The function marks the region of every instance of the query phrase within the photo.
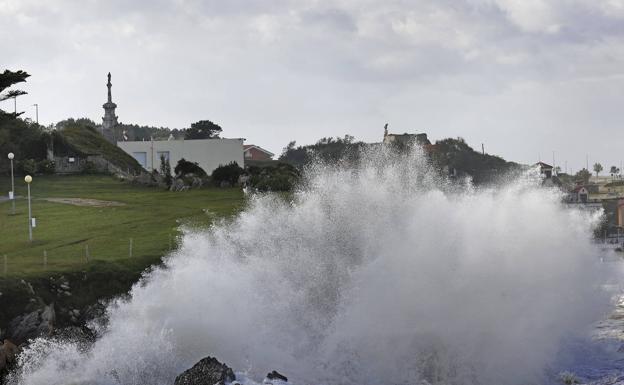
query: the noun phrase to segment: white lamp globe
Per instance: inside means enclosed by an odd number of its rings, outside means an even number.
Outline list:
[[[11,152],[9,153],[8,154],[8,159],[12,160],[14,158],[14,154]]]
[[[32,177],[30,175],[26,175],[24,179],[26,183],[30,184],[32,181]]]

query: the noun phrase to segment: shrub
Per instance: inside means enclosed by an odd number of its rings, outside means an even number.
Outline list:
[[[231,185],[237,185],[239,178],[243,173],[243,169],[235,162],[233,162],[224,166],[220,166],[213,171],[212,175],[212,179],[215,184],[220,185],[225,182]]]
[[[207,175],[205,171],[195,162],[190,162],[182,158],[178,162],[174,170],[176,177],[183,177],[189,174],[192,174],[199,177],[203,177]]]
[[[38,161],[37,168],[38,172],[45,174],[54,174],[55,172],[55,162],[47,159],[39,162]]]
[[[35,160],[33,159],[25,159],[23,160],[18,162],[17,166],[18,172],[19,172],[25,175],[33,175],[36,173],[37,169],[37,164]]]
[[[82,169],[82,173],[85,174],[96,174],[98,171],[96,166],[94,162],[90,161],[86,161]]]
[[[249,177],[249,185],[261,191],[291,191],[298,181],[300,176],[299,171],[292,165],[284,163],[280,163],[275,166],[263,167],[264,168],[252,166],[248,168],[246,172]]]

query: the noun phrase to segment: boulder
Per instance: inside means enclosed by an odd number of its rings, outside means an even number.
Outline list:
[[[267,374],[267,376],[266,376],[268,380],[280,380],[286,382],[288,381],[287,377],[274,370],[273,371]]]
[[[4,340],[4,343],[0,345],[0,373],[6,368],[10,365],[14,363],[18,352],[18,347],[9,340]]]
[[[181,374],[175,379],[174,385],[224,385],[235,380],[235,376],[231,368],[226,365],[219,362],[216,358],[210,357],[206,357],[192,367]]]
[[[6,334],[7,337],[19,344],[23,343],[30,339],[36,338],[42,336],[47,336],[51,335],[54,329],[54,324],[56,319],[54,305],[52,304],[15,318],[10,322]]]

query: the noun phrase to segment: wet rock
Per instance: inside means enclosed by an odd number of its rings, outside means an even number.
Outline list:
[[[56,329],[53,333],[52,336],[59,339],[63,341],[68,341],[80,343],[90,344],[94,342],[96,337],[92,330],[85,326],[71,326],[60,329]]]
[[[47,336],[51,335],[54,329],[54,325],[56,318],[55,312],[53,304],[42,308],[15,318],[10,322],[6,334],[6,336],[16,343],[19,344],[23,343],[30,339],[36,338],[42,336]]]
[[[4,343],[0,345],[0,373],[2,373],[5,369],[9,367],[15,362],[19,349],[15,344],[8,340],[4,340]]]
[[[270,380],[280,380],[286,382],[288,381],[287,377],[274,370],[273,371],[267,374],[266,378]]]
[[[210,357],[206,357],[192,367],[181,374],[175,379],[174,385],[224,385],[226,382],[229,383],[235,380],[235,376],[231,368],[226,365],[219,362],[216,358]]]

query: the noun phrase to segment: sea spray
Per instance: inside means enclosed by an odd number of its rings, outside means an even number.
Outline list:
[[[246,210],[233,219],[216,224],[208,231],[186,230],[180,249],[167,258],[164,268],[155,269],[131,290],[131,300],[119,300],[108,308],[109,324],[99,339],[86,351],[70,342],[39,340],[27,348],[11,381],[22,384],[172,384],[175,376],[209,354],[257,380],[275,368],[297,384],[414,384],[424,380],[432,384],[529,384],[542,382],[545,370],[556,360],[562,341],[586,332],[589,325],[604,314],[605,297],[599,288],[603,278],[590,235],[598,216],[563,207],[559,193],[541,188],[539,178],[527,175],[496,187],[475,189],[468,183],[450,183],[431,167],[419,148],[401,155],[383,147],[362,153],[358,164],[315,164],[307,170],[301,188],[289,199],[268,194],[252,197]]]

